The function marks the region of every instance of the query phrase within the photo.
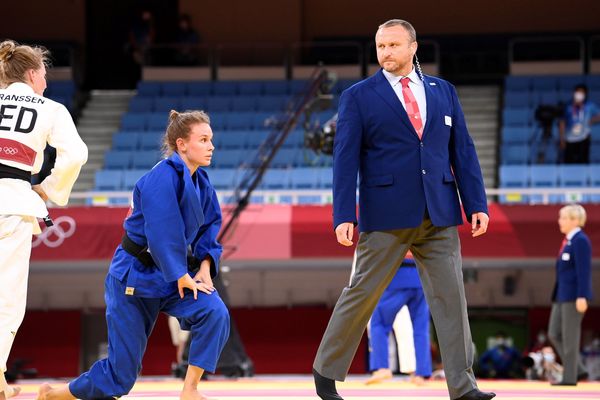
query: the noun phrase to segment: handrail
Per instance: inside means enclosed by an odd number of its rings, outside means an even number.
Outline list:
[[[486,194],[488,199],[499,196],[516,194],[525,195],[542,195],[542,200],[541,204],[549,204],[550,195],[565,195],[576,193],[583,195],[600,195],[600,187],[573,187],[565,188],[561,188],[490,188],[486,189]],[[320,201],[318,204],[331,204],[332,194],[331,190],[319,190],[299,189],[297,190],[256,190],[252,196],[261,197],[270,200],[261,204],[277,204],[281,203],[292,204],[299,204],[299,200],[301,196],[319,197]],[[117,199],[128,199],[130,202],[132,198],[132,192],[128,191],[90,191],[88,192],[75,192],[71,193],[71,199],[82,199],[87,200],[96,198]],[[217,190],[218,196],[222,204],[228,204],[227,200],[235,193],[231,190]]]

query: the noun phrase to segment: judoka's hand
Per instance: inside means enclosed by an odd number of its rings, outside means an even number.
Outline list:
[[[189,289],[193,291],[194,299],[197,300],[197,292],[200,291],[210,295],[214,290],[214,288],[209,288],[205,283],[201,283],[194,281],[190,275],[186,273],[186,274],[177,280],[177,281],[180,298],[184,298],[184,290],[185,288]]]
[[[335,230],[336,235],[338,243],[339,243],[345,246],[352,246],[353,242],[352,241],[354,228],[354,224],[351,222],[345,222],[347,223],[342,223],[337,226]]]
[[[39,184],[37,185],[32,185],[32,190],[38,194],[42,199],[44,202],[48,201],[48,197],[47,195]]]
[[[211,268],[211,263],[210,258],[202,260],[199,271],[195,275],[194,279],[197,283],[199,281],[205,284],[213,291],[215,291],[210,272]]]
[[[472,213],[472,237],[476,237],[484,234],[487,230],[489,222],[489,216],[485,213],[482,212]]]

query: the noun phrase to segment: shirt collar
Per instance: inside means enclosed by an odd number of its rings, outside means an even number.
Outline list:
[[[398,84],[403,77],[404,79],[404,76],[397,76],[383,69],[382,70],[382,71],[384,75],[392,87],[393,87]],[[414,67],[413,67],[412,71],[406,76],[410,79],[411,83],[413,83],[419,85],[423,85],[423,82],[421,80]]]
[[[578,233],[582,229],[579,227],[577,227],[573,229],[566,235],[567,240],[572,240],[573,236]]]
[[[6,87],[6,90],[9,90],[13,92],[28,94],[35,94],[32,87],[25,83],[19,82],[15,82]]]

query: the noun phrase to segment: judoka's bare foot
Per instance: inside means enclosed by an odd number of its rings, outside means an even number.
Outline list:
[[[209,400],[207,396],[202,395],[197,389],[197,386],[205,370],[196,366],[189,365],[187,371],[182,391],[180,395],[180,400]]]
[[[181,393],[180,398],[180,400],[209,400],[209,398],[203,395],[197,390],[188,390],[184,389]]]
[[[384,369],[379,369],[373,372],[371,376],[366,382],[367,385],[376,384],[376,383],[380,383],[386,380],[392,379],[392,373],[390,369],[388,369],[382,368]]]
[[[426,382],[424,378],[421,376],[415,375],[411,375],[410,381],[417,386],[424,386]]]
[[[67,386],[62,387],[57,389],[52,388],[49,384],[45,383],[40,386],[38,393],[37,400],[72,400],[76,398],[72,395]]]
[[[21,388],[17,386],[7,386],[5,390],[4,391],[0,393],[0,400],[5,400],[19,395],[21,391]]]

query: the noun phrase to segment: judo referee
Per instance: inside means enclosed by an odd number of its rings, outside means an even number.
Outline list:
[[[90,369],[64,387],[55,389],[46,384],[40,387],[38,399],[99,399],[123,396],[131,390],[141,369],[141,364],[149,336],[160,312],[176,317],[183,329],[191,331],[189,365],[180,399],[207,399],[196,389],[204,370],[213,372],[229,334],[229,313],[213,286],[212,280],[217,274],[222,248],[216,239],[221,223],[221,213],[216,194],[205,171],[198,167],[209,166],[214,149],[209,117],[202,111],[182,112],[171,111],[164,139],[164,149],[168,158],[161,161],[136,183],[133,194],[133,208],[131,214],[124,222],[125,234],[113,257],[105,283],[106,316],[109,340],[108,357],[97,362]],[[188,262],[188,247],[199,268],[196,272],[192,267],[193,263]]]
[[[43,48],[19,45],[9,39],[0,43],[0,123],[0,400],[4,400],[19,393],[20,388],[7,386],[4,375],[11,347],[25,314],[29,265],[31,251],[32,235],[41,233],[37,219],[49,216],[45,201],[50,200],[59,205],[65,205],[82,166],[87,160],[87,148],[79,136],[70,114],[64,106],[43,96],[46,85],[46,69],[49,53]],[[39,172],[44,160],[44,149],[48,143],[57,149],[56,163],[48,176],[38,185],[31,186],[31,175]]]

